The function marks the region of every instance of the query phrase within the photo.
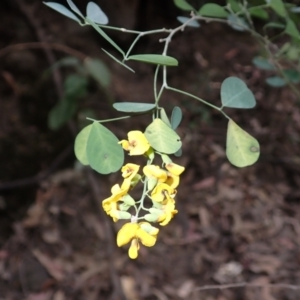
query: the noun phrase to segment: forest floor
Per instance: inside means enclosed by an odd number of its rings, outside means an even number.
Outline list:
[[[34,18],[30,18],[31,6],[25,3],[19,10],[5,5],[0,12],[0,73],[2,83],[0,87],[0,158],[0,300],[44,300],[151,299],[260,300],[300,300],[300,167],[299,152],[300,130],[300,104],[288,88],[276,89],[265,85],[266,71],[257,70],[250,62],[260,49],[248,34],[236,32],[221,24],[207,24],[198,29],[189,29],[175,36],[169,52],[179,60],[178,68],[169,68],[169,83],[219,106],[221,82],[229,76],[236,76],[245,81],[257,98],[257,106],[251,110],[227,109],[231,118],[260,142],[262,155],[255,165],[242,169],[232,166],[225,157],[227,120],[219,113],[179,94],[165,92],[162,103],[169,115],[175,105],[182,107],[184,118],[178,130],[183,142],[183,155],[173,161],[186,167],[176,195],[178,213],[168,226],[161,228],[156,245],[151,248],[142,247],[137,260],[129,260],[126,247],[118,248],[114,240],[120,223],[115,224],[102,212],[101,201],[110,195],[110,186],[122,180],[119,173],[101,177],[77,166],[73,152],[74,136],[68,125],[54,132],[47,127],[48,112],[58,101],[57,88],[61,82],[53,83],[53,73],[49,71],[52,59],[57,60],[70,55],[73,49],[92,57],[100,58],[110,69],[112,78],[109,89],[105,91],[93,81],[89,80],[88,93],[79,105],[82,110],[90,109],[98,120],[119,116],[111,107],[113,101],[153,102],[153,65],[132,63],[135,75],[108,58],[101,50],[104,42],[91,28],[84,28],[41,5],[37,5]],[[143,116],[108,124],[120,140],[124,139],[129,130],[144,130],[152,118]],[[138,44],[136,51],[144,53],[162,50],[156,36]],[[56,49],[48,48],[48,57],[44,48],[27,44],[33,42],[50,42],[70,47]],[[122,47],[128,47],[130,39],[115,35]],[[72,67],[57,71],[62,78],[73,72]],[[1,49],[15,44],[6,54]]]

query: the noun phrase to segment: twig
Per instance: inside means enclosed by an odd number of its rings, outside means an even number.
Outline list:
[[[34,14],[31,9],[27,9],[29,8],[23,3],[23,0],[15,0],[16,4],[17,3],[20,10],[27,19],[29,24],[32,26],[35,32],[38,39],[38,40],[43,42],[46,41],[46,36],[43,30],[41,25],[38,20],[34,15]],[[62,98],[63,96],[62,77],[60,71],[56,69],[54,70],[53,71],[53,78],[59,98]],[[53,53],[48,47],[43,44],[43,48],[48,61],[52,66],[56,61],[56,59]]]
[[[272,284],[265,284],[253,283],[242,282],[238,283],[229,284],[219,285],[207,285],[200,287],[195,288],[193,291],[215,290],[221,290],[234,288],[247,287],[256,287],[260,288],[264,287],[275,288],[281,288],[295,290],[300,290],[300,285],[294,285],[282,283]]]
[[[30,42],[28,43],[22,43],[10,45],[1,49],[0,50],[0,57],[4,56],[12,52],[17,51],[22,51],[28,49],[42,49],[44,50],[46,48],[54,50],[63,52],[75,57],[76,57],[81,60],[85,60],[88,56],[81,52],[65,45],[55,43],[43,42]]]
[[[0,183],[0,191],[18,188],[39,183],[41,181],[46,178],[57,169],[58,166],[72,153],[73,149],[73,145],[70,145],[59,154],[54,160],[49,168],[43,172],[37,175],[30,177],[13,181],[4,183]]]

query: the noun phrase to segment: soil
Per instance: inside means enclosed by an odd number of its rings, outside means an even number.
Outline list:
[[[1,1],[0,8],[0,73],[1,77],[0,94],[0,300],[54,300],[139,299],[274,300],[298,300],[300,296],[300,162],[299,158],[300,124],[299,101],[288,88],[275,89],[264,84],[268,73],[255,68],[250,60],[261,51],[250,35],[235,31],[221,24],[203,24],[200,29],[187,29],[173,38],[169,54],[175,56],[179,62],[178,68],[169,68],[168,84],[196,95],[216,105],[220,105],[219,93],[222,81],[229,76],[236,76],[244,80],[257,98],[257,107],[252,110],[226,110],[231,118],[260,142],[261,154],[259,161],[251,167],[239,169],[228,163],[225,153],[227,120],[220,114],[184,96],[169,92],[163,95],[162,104],[169,115],[175,105],[182,107],[184,118],[178,130],[183,142],[183,155],[173,161],[185,166],[176,198],[178,213],[168,226],[161,227],[156,245],[151,248],[141,247],[137,260],[128,259],[126,247],[118,248],[114,240],[120,224],[114,224],[102,211],[101,201],[110,195],[110,187],[121,180],[119,172],[108,176],[99,175],[79,166],[73,153],[74,136],[84,120],[80,115],[57,131],[50,130],[47,124],[49,111],[58,101],[63,78],[75,71],[71,68],[60,68],[56,73],[48,70],[53,63],[74,53],[100,59],[107,65],[111,73],[111,83],[108,89],[103,89],[89,77],[87,93],[80,101],[80,111],[88,111],[99,120],[121,116],[110,105],[117,101],[153,102],[153,65],[130,63],[137,73],[132,73],[109,58],[100,48],[104,48],[117,55],[104,40],[90,28],[82,27],[46,7],[40,1]],[[116,23],[121,21],[115,8],[124,9],[124,27],[145,30],[164,27],[175,27],[177,11],[172,3],[128,1],[127,6],[116,0],[104,2],[103,8]],[[129,130],[143,130],[151,120],[150,116],[139,116],[106,125],[122,140]],[[136,46],[136,53],[160,53],[162,46],[158,41],[160,35],[146,38]],[[112,36],[125,50],[131,45],[131,37],[113,32]],[[46,50],[41,45],[49,42],[63,46]],[[80,8],[85,7],[85,1],[77,1]]]

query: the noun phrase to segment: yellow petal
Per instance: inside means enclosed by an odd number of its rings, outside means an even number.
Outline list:
[[[129,163],[125,165],[124,165],[121,170],[123,178],[127,178],[129,177],[133,178],[137,173],[140,167],[140,166],[135,164]]]
[[[130,155],[141,155],[148,151],[148,150],[150,147],[150,145],[144,134],[140,131],[130,131],[128,134],[129,145]]]
[[[140,247],[137,239],[133,239],[131,243],[131,245],[128,251],[128,254],[131,259],[136,259],[138,255],[138,251]]]
[[[179,211],[175,210],[175,203],[174,199],[171,198],[170,197],[162,207],[162,209],[164,212],[164,214],[159,217],[158,222],[161,222],[160,225],[163,226],[167,225],[173,217],[173,216]]]
[[[128,243],[135,237],[136,233],[139,228],[139,225],[135,223],[127,223],[123,225],[123,226],[119,231],[117,235],[117,245],[120,247]]]
[[[175,175],[170,172],[167,173],[168,176],[166,181],[164,182],[167,184],[171,187],[175,189],[179,184],[180,180],[179,176]]]
[[[167,197],[171,197],[175,196],[176,192],[172,187],[165,183],[159,183],[153,190],[151,194],[151,198],[152,200],[157,202],[161,202],[167,199],[169,198]]]
[[[136,237],[140,240],[142,244],[148,247],[153,247],[156,241],[156,236],[154,236],[148,233],[141,228],[138,228],[137,232],[136,230]]]
[[[158,224],[161,224],[159,225],[164,226],[168,224],[175,214],[177,214],[178,211],[177,210],[173,210],[173,211],[168,213],[162,216],[164,216],[164,221],[163,218],[161,218],[162,222]]]
[[[122,146],[124,150],[129,151],[129,146],[130,148],[129,142],[126,140],[122,140],[119,142],[117,143],[122,145],[120,146]]]
[[[159,182],[165,182],[167,178],[167,172],[159,167],[160,166],[152,165],[148,165],[143,168],[143,173],[144,171],[145,176],[150,178],[153,177],[157,178]]]
[[[174,163],[167,163],[169,164],[165,164],[167,165],[165,166],[168,171],[175,175],[179,176],[185,169],[184,167]]]

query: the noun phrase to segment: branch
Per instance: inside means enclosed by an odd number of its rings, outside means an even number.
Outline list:
[[[267,284],[251,283],[243,282],[239,282],[241,283],[236,283],[220,285],[207,285],[193,289],[193,291],[215,290],[221,290],[233,288],[248,287],[256,287],[261,288],[265,287],[274,288],[281,288],[295,290],[300,290],[300,285],[294,285],[282,283]]]

